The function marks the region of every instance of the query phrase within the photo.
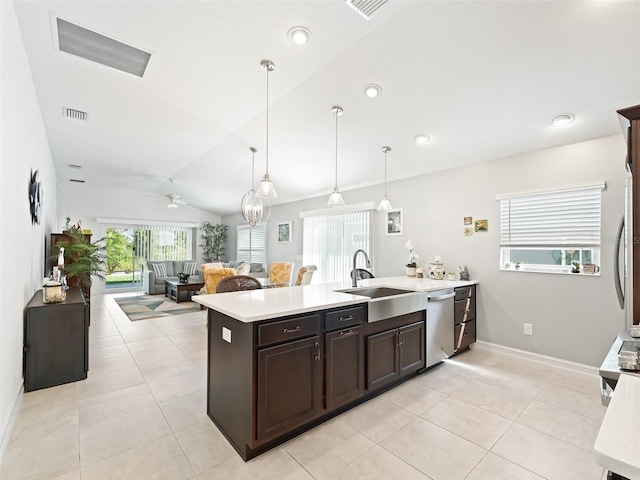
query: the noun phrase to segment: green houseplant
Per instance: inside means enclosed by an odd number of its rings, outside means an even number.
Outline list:
[[[213,224],[209,222],[204,222],[201,226],[203,243],[200,246],[203,252],[203,258],[205,263],[221,260],[224,253],[224,240],[226,239],[227,225],[217,224]]]
[[[90,290],[93,278],[94,277],[104,280],[104,270],[106,258],[106,249],[104,237],[93,242],[83,232],[81,228],[77,227],[72,227],[64,232],[68,240],[58,241],[52,248],[50,259],[55,262],[57,259],[61,248],[64,248],[64,257],[65,261],[64,268],[62,272],[66,277],[67,281],[70,286],[79,286],[82,290],[86,298],[90,299]]]

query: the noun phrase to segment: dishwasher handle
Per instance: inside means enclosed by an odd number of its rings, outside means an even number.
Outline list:
[[[455,296],[455,293],[456,292],[448,294],[435,296],[428,295],[428,300],[430,301],[434,300],[435,301],[440,301],[452,298]]]

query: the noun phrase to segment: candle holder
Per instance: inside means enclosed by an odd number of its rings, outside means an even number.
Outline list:
[[[63,288],[63,286],[60,282],[50,281],[44,284],[42,289],[43,293],[43,303],[59,303],[65,301],[66,297],[66,292]]]

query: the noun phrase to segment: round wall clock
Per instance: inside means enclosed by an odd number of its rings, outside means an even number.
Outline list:
[[[31,173],[30,178],[29,192],[30,210],[32,224],[40,224],[42,205],[42,185],[39,179],[39,171],[37,170]]]

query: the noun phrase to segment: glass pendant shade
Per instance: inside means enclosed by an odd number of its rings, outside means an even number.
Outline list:
[[[392,149],[385,145],[382,149],[385,159],[385,163],[384,186],[384,190],[385,190],[383,198],[379,204],[377,210],[380,211],[388,211],[393,209],[392,205],[390,201],[387,196],[386,190],[387,182],[387,153]]]
[[[256,192],[256,195],[261,198],[277,198],[277,193],[275,187],[269,177],[269,97],[269,72],[275,70],[275,64],[269,60],[262,60],[260,63],[262,68],[266,71],[266,147],[265,151],[266,157],[266,169],[265,174]]]
[[[335,136],[336,140],[335,147],[335,182],[334,189],[328,201],[327,206],[329,207],[340,206],[344,206],[345,204],[344,200],[338,189],[337,174],[338,176],[338,117],[342,115],[343,111],[342,107],[338,106],[333,106],[332,111],[335,115]]]
[[[255,157],[256,150],[253,146],[249,148],[252,153],[252,186],[249,192],[244,195],[241,201],[241,212],[244,219],[252,228],[262,221],[263,213],[264,211],[262,201],[258,197],[253,186]]]
[[[331,194],[327,204],[328,207],[340,206],[344,206],[346,204],[345,203],[342,196],[339,191],[335,189],[332,194]]]

